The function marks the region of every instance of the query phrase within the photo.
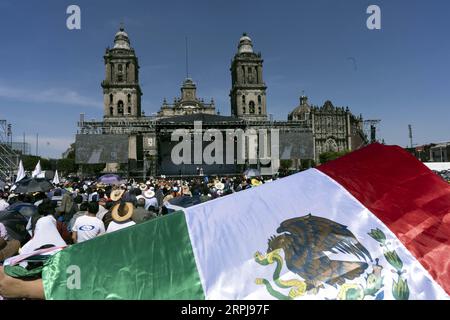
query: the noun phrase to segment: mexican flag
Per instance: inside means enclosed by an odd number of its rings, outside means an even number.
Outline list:
[[[400,147],[373,144],[327,164],[247,190],[214,200],[79,244],[74,245],[55,254],[47,263],[42,273],[46,299],[345,299],[449,299],[450,288],[450,186]]]

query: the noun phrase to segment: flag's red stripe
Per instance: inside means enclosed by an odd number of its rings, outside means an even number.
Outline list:
[[[444,181],[412,156],[398,146],[385,146],[378,144],[373,144],[341,158],[318,167],[318,169],[332,178],[344,187],[383,222],[390,229],[429,272],[436,281],[450,294],[450,185]]]

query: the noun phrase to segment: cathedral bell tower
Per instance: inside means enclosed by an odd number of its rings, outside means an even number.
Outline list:
[[[141,98],[142,94],[139,82],[139,68],[138,59],[133,48],[131,48],[128,35],[124,30],[122,25],[115,36],[113,48],[107,48],[104,58],[106,73],[106,77],[102,84],[104,99],[104,120],[122,118],[135,118],[141,116]]]
[[[230,94],[231,102],[231,115],[248,120],[267,120],[266,97],[266,86],[263,80],[262,74],[263,64],[263,60],[260,53],[257,54],[253,52],[253,46],[251,38],[244,33],[239,42],[238,51],[233,60],[231,66],[232,86]]]

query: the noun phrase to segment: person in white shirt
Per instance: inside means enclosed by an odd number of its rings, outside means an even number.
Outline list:
[[[157,199],[156,199],[154,190],[150,189],[149,190],[145,190],[142,197],[146,198],[145,199],[145,210],[149,210],[149,209],[151,206],[155,208],[155,209],[159,209],[159,207]]]
[[[105,229],[103,221],[97,218],[96,215],[99,209],[98,203],[94,202],[88,203],[88,211],[86,215],[77,218],[73,226],[72,231],[72,238],[74,243],[78,243],[86,241],[94,238],[105,233]]]
[[[32,239],[27,242],[20,250],[20,254],[25,254],[30,253],[41,247],[45,245],[51,245],[59,247],[67,245],[61,236],[57,228],[57,223],[55,217],[53,216],[54,212],[54,207],[49,200],[44,200],[42,204],[38,208],[39,214],[43,216],[38,219],[34,228],[33,235]]]
[[[132,203],[128,202],[123,202],[125,203],[116,204],[112,211],[112,217],[113,221],[111,221],[106,232],[108,233],[112,232],[132,226],[136,224],[131,218],[133,214],[134,207]]]

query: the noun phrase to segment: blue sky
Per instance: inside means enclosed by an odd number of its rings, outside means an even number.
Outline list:
[[[286,119],[287,115],[298,103],[299,94],[304,90],[313,104],[322,105],[328,98],[336,105],[347,106],[356,114],[362,113],[365,119],[381,119],[380,135],[388,144],[408,145],[408,123],[413,125],[415,144],[450,140],[450,27],[449,23],[450,2],[445,0],[392,0],[388,1],[344,0],[285,1],[229,0],[103,1],[65,0],[22,1],[0,0],[1,49],[0,54],[0,119],[6,119],[13,124],[15,140],[22,140],[23,132],[35,151],[35,133],[40,135],[39,154],[45,156],[58,157],[74,139],[80,112],[85,112],[87,119],[101,119],[103,115],[101,82],[104,76],[103,55],[106,47],[111,45],[122,20],[140,60],[140,76],[143,93],[143,109],[148,115],[158,111],[165,96],[170,101],[179,94],[179,87],[185,76],[185,35],[189,38],[190,73],[198,87],[198,96],[208,100],[213,97],[222,115],[230,114],[229,92],[231,84],[229,68],[241,33],[246,32],[253,38],[255,51],[261,51],[264,59],[264,79],[268,87],[267,94],[268,111],[277,119]],[[372,4],[380,5],[382,15],[382,30],[368,31],[366,8]],[[81,6],[81,30],[66,29],[66,9],[71,3]]]

